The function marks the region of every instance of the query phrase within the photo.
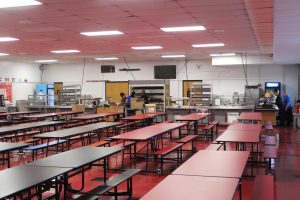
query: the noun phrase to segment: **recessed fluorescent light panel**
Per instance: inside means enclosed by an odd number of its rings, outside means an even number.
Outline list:
[[[183,55],[164,55],[160,57],[164,58],[184,58],[187,56]]]
[[[160,46],[138,46],[136,47],[131,47],[132,49],[137,50],[149,50],[158,49],[162,49],[162,47]]]
[[[212,43],[210,44],[196,44],[192,45],[193,47],[198,48],[214,47],[226,46],[223,44],[225,43]]]
[[[163,31],[168,32],[177,32],[192,31],[198,31],[205,30],[207,29],[203,26],[187,26],[185,27],[171,27],[159,28]]]
[[[9,37],[0,37],[0,42],[3,42],[16,41],[20,39]],[[2,0],[0,0],[0,1],[1,1]]]
[[[42,3],[39,2],[34,0],[0,0],[0,8],[18,7],[27,6],[37,5],[41,5]]]
[[[62,53],[60,54],[67,53],[78,53],[81,51],[77,50],[54,50],[56,51],[52,51],[50,52],[59,54]]]
[[[52,59],[50,60],[37,60],[34,62],[41,63],[49,63],[58,62],[58,60]]]
[[[118,35],[125,34],[119,31],[115,31],[115,30],[113,31],[106,31],[90,32],[81,32],[80,34],[87,36],[103,36],[114,35]]]
[[[8,56],[10,54],[4,53],[0,53],[0,56]]]
[[[233,53],[225,53],[223,54],[210,54],[211,57],[224,56],[234,56],[237,54]]]
[[[108,57],[104,58],[95,58],[95,60],[106,61],[113,60],[117,60],[120,58],[114,57]]]

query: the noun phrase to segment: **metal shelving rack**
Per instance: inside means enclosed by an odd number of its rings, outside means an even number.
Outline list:
[[[59,96],[59,101],[62,106],[62,104],[67,105],[78,104],[81,97],[81,85],[64,85],[61,90]]]
[[[212,93],[213,89],[212,84],[206,84],[201,82],[197,83],[193,83],[191,89],[191,95],[190,99],[191,105],[211,105],[212,103]]]
[[[165,111],[166,101],[166,97],[170,97],[170,84],[169,80],[150,80],[146,81],[129,81],[129,96],[133,90],[135,91],[136,95],[136,96],[140,96],[144,89],[146,94],[149,98],[149,104],[156,104],[157,113],[158,112],[163,112]]]

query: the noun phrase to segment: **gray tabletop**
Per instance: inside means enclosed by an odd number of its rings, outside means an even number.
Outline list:
[[[123,150],[123,148],[115,147],[81,147],[76,149],[75,149],[54,155],[32,162],[26,164],[26,165],[31,166],[41,166],[52,167],[71,168],[75,169],[94,162],[105,158],[110,156]]]
[[[74,128],[65,129],[57,131],[49,132],[33,136],[35,138],[59,138],[63,139],[64,138],[68,138],[76,136],[81,134],[90,132],[98,130],[105,129],[117,126],[122,124],[123,123],[115,122],[101,122],[99,123],[91,124],[83,126],[73,127]]]
[[[12,151],[24,148],[30,146],[30,144],[26,143],[12,143],[4,142],[0,142],[0,153]]]
[[[29,129],[38,128],[48,126],[49,126],[57,125],[65,122],[60,121],[44,121],[42,122],[27,123],[21,124],[10,126],[0,127],[0,135],[3,134],[12,133],[17,131],[21,131]]]
[[[37,185],[61,175],[71,170],[70,168],[59,168],[47,167],[29,166],[21,165],[23,166],[19,166],[4,170],[0,171],[0,199],[6,198],[19,192],[30,188]]]

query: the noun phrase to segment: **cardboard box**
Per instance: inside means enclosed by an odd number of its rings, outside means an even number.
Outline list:
[[[72,111],[75,112],[85,112],[85,105],[81,104],[73,104],[72,107]]]
[[[145,113],[155,113],[156,111],[156,104],[145,104]]]
[[[142,109],[144,106],[144,99],[142,98],[131,98],[131,106],[130,107],[134,109]]]

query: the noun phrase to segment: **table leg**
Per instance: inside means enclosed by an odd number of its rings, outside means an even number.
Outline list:
[[[104,158],[104,162],[103,166],[104,170],[104,183],[106,183],[107,179],[107,158]]]
[[[10,168],[10,152],[8,150],[7,155],[8,168]]]

